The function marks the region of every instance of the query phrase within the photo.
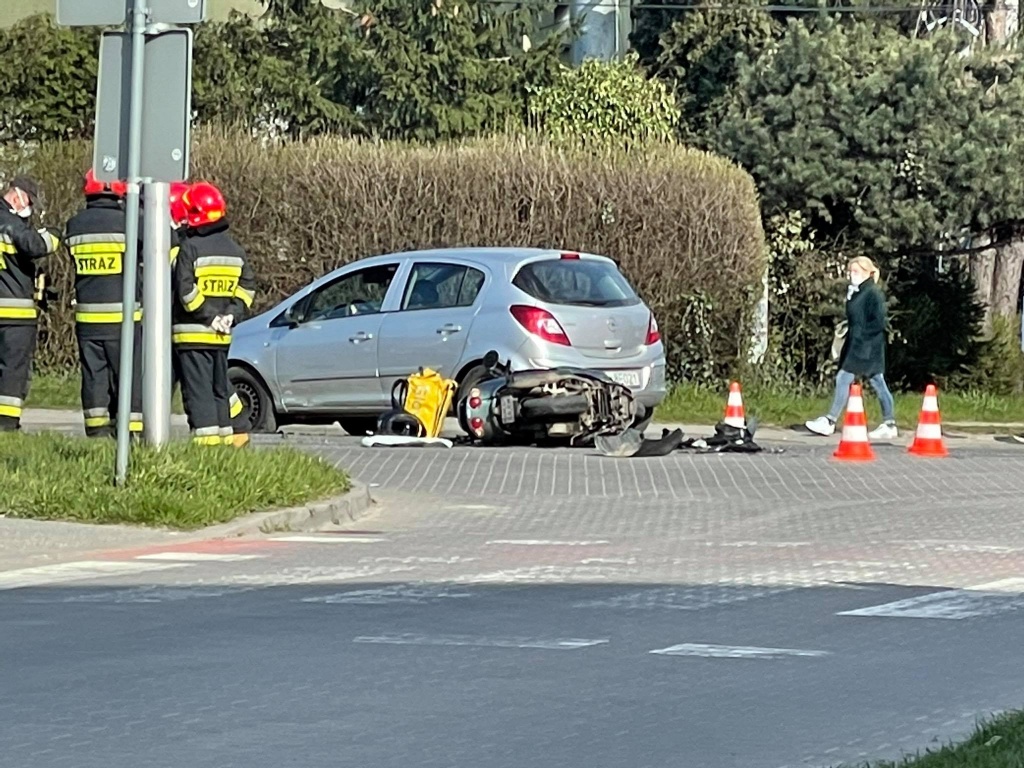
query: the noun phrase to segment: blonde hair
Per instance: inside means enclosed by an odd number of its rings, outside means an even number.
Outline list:
[[[869,258],[865,256],[861,256],[851,259],[848,264],[848,267],[855,266],[868,273],[872,280],[877,284],[880,278],[880,272],[878,266]]]

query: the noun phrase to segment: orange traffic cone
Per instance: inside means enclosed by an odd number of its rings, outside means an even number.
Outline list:
[[[741,429],[745,429],[746,425],[745,414],[739,382],[732,382],[726,408],[724,422],[726,425]]]
[[[841,441],[833,456],[836,460],[851,461],[875,461],[875,455],[868,439],[867,423],[860,384],[851,384],[849,401],[844,420]]]
[[[945,457],[949,454],[942,435],[940,414],[937,403],[937,391],[935,385],[928,385],[926,391],[917,429],[914,440],[908,450],[912,454],[925,457]]]

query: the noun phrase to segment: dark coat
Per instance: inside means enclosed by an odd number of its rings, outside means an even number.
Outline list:
[[[869,377],[885,372],[885,359],[887,319],[886,301],[881,291],[874,282],[868,278],[846,303],[846,311],[848,330],[839,363],[841,369],[858,376]]]

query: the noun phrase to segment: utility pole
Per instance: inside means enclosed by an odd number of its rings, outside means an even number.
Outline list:
[[[145,56],[145,28],[147,21],[147,10],[144,6],[145,0],[132,0],[132,9],[128,28],[131,54],[129,115],[127,159],[126,238],[125,258],[123,264],[123,317],[121,331],[120,372],[118,388],[118,409],[116,429],[117,440],[115,474],[115,483],[123,485],[127,477],[130,443],[130,420],[134,361],[135,317],[140,209],[140,177],[142,134],[142,108]]]
[[[170,439],[171,367],[171,271],[169,259],[170,237],[169,184],[162,182],[151,182],[146,185],[145,226],[143,257],[144,290],[143,303],[145,310],[143,320],[143,404],[144,438],[147,444],[157,447],[165,446]]]

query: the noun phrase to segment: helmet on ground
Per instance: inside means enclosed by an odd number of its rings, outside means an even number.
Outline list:
[[[216,186],[206,182],[199,182],[186,189],[183,193],[181,199],[185,209],[189,226],[196,227],[214,223],[222,219],[226,214],[226,203],[222,194]]]
[[[423,437],[427,435],[427,431],[418,417],[399,408],[394,408],[381,414],[378,418],[376,434],[409,437]]]
[[[124,181],[103,182],[96,179],[93,169],[89,168],[85,174],[83,188],[83,194],[87,197],[103,195],[110,195],[119,198],[125,197],[127,193],[127,185]]]
[[[173,223],[178,226],[185,224],[187,220],[187,211],[184,203],[182,199],[183,194],[189,189],[189,184],[183,181],[170,184],[169,193],[170,216]]]

